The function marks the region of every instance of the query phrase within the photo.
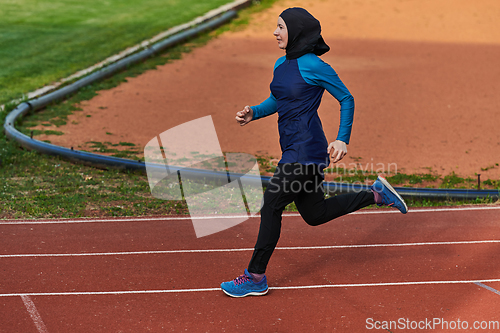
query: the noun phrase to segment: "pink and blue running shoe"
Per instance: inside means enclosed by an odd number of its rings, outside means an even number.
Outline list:
[[[382,202],[376,204],[379,206],[385,205],[394,207],[400,210],[404,214],[408,213],[408,208],[406,204],[402,198],[384,177],[378,176],[377,180],[374,183],[371,187],[371,190],[376,192],[381,195]]]
[[[245,268],[245,274],[242,275],[231,281],[221,283],[221,287],[224,293],[232,297],[243,297],[252,295],[257,296],[265,295],[269,290],[266,277],[265,276],[257,283],[254,282],[250,273]]]

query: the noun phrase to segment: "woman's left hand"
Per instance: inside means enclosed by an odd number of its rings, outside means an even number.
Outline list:
[[[346,143],[342,141],[337,140],[329,144],[327,151],[328,153],[331,157],[333,163],[337,163],[339,161],[347,154],[347,150]]]

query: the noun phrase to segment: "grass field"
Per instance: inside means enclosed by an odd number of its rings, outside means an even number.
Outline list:
[[[128,47],[136,44],[174,26],[187,22],[232,0],[145,0],[141,1],[125,0],[116,0],[104,1],[90,0],[79,2],[68,0],[41,1],[31,0],[2,0],[0,7],[0,66],[0,105],[52,82],[68,76],[79,70],[86,68]]]
[[[92,1],[81,5],[68,1],[53,2],[45,1],[16,1],[2,2],[0,9],[1,15],[8,18],[0,23],[0,61],[9,65],[0,67],[0,104],[89,66],[140,41],[178,24],[184,23],[227,1],[157,1],[149,0],[138,5],[131,1],[111,1],[106,4]],[[0,131],[0,218],[19,218],[146,215],[187,213],[185,201],[165,201],[153,198],[150,194],[146,176],[142,174],[112,170],[101,170],[80,165],[74,165],[61,159],[22,150],[13,142],[7,140]],[[47,107],[44,112],[29,116],[19,128],[26,133],[34,123],[53,122],[64,122],[67,115],[74,111],[78,102],[92,98],[99,90],[112,88],[131,77],[177,58],[194,47],[202,45],[216,34],[228,29],[235,29],[247,23],[250,14],[270,6],[276,0],[266,0],[241,12],[240,17],[232,23],[170,50],[162,55],[135,66],[111,78],[84,88],[66,101]],[[392,180],[395,185],[417,184],[426,179],[426,175],[407,175]],[[450,184],[450,178],[433,175],[437,188],[446,182],[451,187],[469,186],[464,182],[460,183],[455,178]],[[442,202],[419,200],[409,202],[410,206],[455,205],[464,202]],[[0,111],[0,121],[2,125],[6,115],[16,104],[8,104],[5,111]],[[129,154],[132,159],[134,150],[132,143],[123,143]],[[106,144],[96,142],[96,149],[107,149]],[[358,181],[357,174],[352,174],[353,181]],[[263,157],[260,162],[268,165],[268,161]],[[488,203],[492,200],[484,200],[476,203]]]

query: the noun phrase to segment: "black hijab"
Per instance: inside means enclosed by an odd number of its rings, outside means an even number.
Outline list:
[[[321,29],[320,22],[304,9],[302,8],[295,7],[293,8],[289,8],[283,11],[280,16],[285,22],[288,32],[288,40],[286,50],[286,59],[296,59],[308,53],[313,53],[319,56],[329,51],[330,49],[321,36]]]

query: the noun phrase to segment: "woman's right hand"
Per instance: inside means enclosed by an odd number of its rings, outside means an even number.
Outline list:
[[[245,106],[243,110],[236,113],[236,121],[241,125],[239,126],[243,126],[245,125],[251,121],[253,117],[253,111],[248,105],[246,106]]]

